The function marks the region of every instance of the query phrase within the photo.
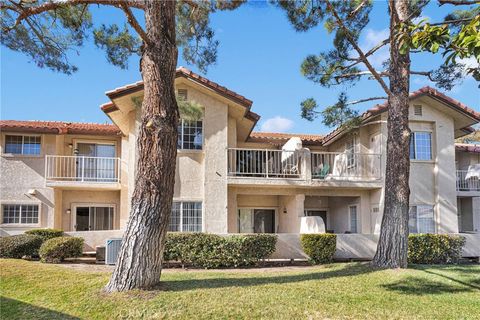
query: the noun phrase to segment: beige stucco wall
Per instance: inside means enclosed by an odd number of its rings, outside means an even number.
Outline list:
[[[116,217],[119,217],[120,207],[119,191],[94,191],[66,190],[62,188],[54,188],[46,187],[45,176],[45,155],[73,155],[74,148],[69,147],[69,143],[74,145],[77,141],[108,141],[117,144],[117,156],[121,151],[120,137],[108,136],[38,134],[27,133],[23,135],[37,135],[41,137],[41,154],[32,156],[4,154],[5,136],[6,134],[19,135],[24,133],[16,133],[1,132],[0,137],[0,204],[39,204],[39,223],[32,225],[0,225],[1,233],[16,233],[25,231],[32,228],[62,228],[69,231],[71,227],[70,218],[65,212],[72,202],[116,203]],[[35,190],[35,195],[29,194],[29,190]],[[119,226],[118,218],[114,225]]]
[[[114,229],[120,229],[120,216],[119,212],[120,206],[120,191],[95,191],[63,190],[62,195],[62,201],[61,205],[62,211],[62,229],[66,231],[75,231],[73,223],[75,213],[74,206],[85,206],[102,205],[102,204],[115,206],[114,213]],[[67,210],[71,210],[71,214],[67,214]]]

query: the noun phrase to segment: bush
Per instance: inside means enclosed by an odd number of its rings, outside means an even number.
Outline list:
[[[41,246],[39,251],[40,257],[42,262],[51,263],[58,263],[63,261],[67,258],[71,258],[81,256],[83,251],[83,245],[84,239],[77,237],[58,237],[47,240]]]
[[[59,237],[63,236],[63,231],[59,229],[33,229],[25,232],[26,234],[35,235],[42,237],[44,241],[57,237]]]
[[[164,261],[178,261],[185,265],[191,265],[195,267],[208,268],[251,266],[268,257],[275,251],[276,236],[263,234],[253,235],[239,235],[223,237],[218,235],[202,233],[168,233],[165,246],[164,257]]]
[[[0,238],[0,258],[13,258],[20,259],[24,256],[34,257],[38,256],[38,251],[42,244],[43,240],[40,236],[24,234],[20,234],[22,235],[17,235],[4,237]]]
[[[300,239],[303,250],[310,258],[311,262],[315,264],[327,263],[333,261],[333,256],[336,250],[336,234],[302,234]]]
[[[463,247],[465,243],[465,238],[461,236],[442,234],[410,234],[408,242],[408,263],[425,264],[442,264],[457,263],[461,257]]]

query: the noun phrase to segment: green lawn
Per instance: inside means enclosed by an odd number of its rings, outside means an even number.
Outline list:
[[[392,270],[374,271],[365,264],[355,263],[334,264],[310,268],[280,271],[276,270],[192,271],[169,271],[162,276],[163,282],[161,290],[149,291],[138,291],[126,294],[104,295],[101,290],[108,280],[109,273],[81,271],[63,267],[19,260],[8,260],[0,259],[1,319],[157,319],[162,318],[185,319],[201,318],[206,319],[249,319],[256,318],[281,319],[480,319],[480,265],[440,266],[417,266],[407,270]]]

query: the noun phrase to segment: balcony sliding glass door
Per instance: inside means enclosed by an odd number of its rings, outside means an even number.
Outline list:
[[[116,169],[117,161],[115,157],[115,144],[79,143],[78,143],[75,152],[77,157],[76,161],[77,175],[77,180],[82,181],[111,182],[116,179]]]
[[[238,224],[240,233],[275,233],[275,209],[238,209]]]

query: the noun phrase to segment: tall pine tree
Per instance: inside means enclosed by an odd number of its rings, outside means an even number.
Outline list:
[[[328,32],[334,34],[333,49],[319,54],[307,56],[301,66],[301,71],[306,78],[326,87],[348,84],[352,85],[366,78],[375,80],[383,90],[385,96],[365,97],[355,101],[348,101],[346,93],[341,93],[337,103],[319,112],[316,100],[309,98],[301,103],[302,116],[310,121],[320,115],[327,126],[340,126],[346,130],[359,124],[358,112],[351,107],[358,103],[376,100],[386,100],[388,104],[388,131],[385,182],[385,202],[379,241],[373,263],[376,267],[403,268],[407,266],[409,191],[409,174],[410,166],[409,153],[410,131],[408,123],[409,92],[411,75],[425,76],[442,88],[449,90],[455,82],[463,77],[464,65],[451,59],[437,70],[411,70],[410,61],[411,48],[436,53],[439,45],[448,50],[454,50],[454,56],[466,57],[471,56],[476,45],[466,41],[473,32],[459,39],[455,38],[463,26],[472,22],[477,14],[455,11],[440,24],[448,31],[439,35],[435,27],[422,34],[425,21],[415,24],[414,19],[420,17],[429,0],[388,0],[388,8],[389,36],[371,48],[362,49],[359,42],[360,35],[368,24],[374,1],[367,0],[334,1],[330,0],[304,0],[300,1],[276,1],[277,5],[286,11],[288,19],[297,31],[308,31],[323,22]],[[383,63],[383,70],[376,70],[370,58],[384,46],[389,46],[390,57]],[[439,0],[439,4],[455,2],[461,4],[468,1]],[[459,43],[468,48],[466,52],[458,53]],[[462,19],[451,18],[463,14]],[[441,42],[438,46],[431,43]],[[471,12],[479,9],[475,8]]]
[[[129,57],[133,54],[140,54],[140,69],[144,84],[144,96],[137,142],[138,155],[134,188],[131,205],[131,210],[117,264],[110,280],[105,290],[109,292],[153,287],[160,281],[163,251],[172,202],[176,159],[177,129],[179,115],[174,88],[174,84],[178,47],[182,47],[184,59],[203,70],[216,61],[217,45],[213,31],[209,26],[209,15],[218,10],[228,10],[237,8],[243,2],[235,0],[199,1],[188,0],[168,1],[146,0],[51,0],[43,1],[5,0],[0,3],[2,35],[1,41],[4,46],[27,55],[37,66],[68,74],[74,73],[78,68],[68,60],[68,52],[82,46],[89,32],[93,31],[95,44],[106,51],[108,62],[123,68],[127,67]],[[127,22],[122,28],[116,24],[104,25],[94,28],[92,15],[89,10],[90,5],[116,8],[124,13]],[[144,26],[137,20],[137,16],[144,17]]]

